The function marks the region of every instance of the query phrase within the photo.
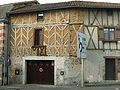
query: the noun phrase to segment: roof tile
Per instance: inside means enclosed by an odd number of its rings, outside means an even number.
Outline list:
[[[55,3],[41,4],[37,4],[32,6],[28,6],[18,9],[13,9],[10,13],[10,14],[21,13],[30,12],[39,11],[52,10],[61,9],[65,8],[63,9],[68,8],[93,8],[108,9],[120,9],[120,4],[118,3],[114,3],[100,2],[95,2],[81,1],[68,1],[70,2],[65,2]]]

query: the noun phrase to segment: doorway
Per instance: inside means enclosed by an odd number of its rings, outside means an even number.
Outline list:
[[[116,78],[116,76],[115,73],[116,75],[115,71],[116,73],[115,66],[115,59],[107,58],[105,60],[105,80],[115,80]]]
[[[27,63],[27,84],[43,84],[54,85],[54,61],[52,60],[28,60]]]

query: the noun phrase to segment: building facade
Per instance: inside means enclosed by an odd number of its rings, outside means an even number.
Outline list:
[[[78,50],[77,47],[77,32],[85,33],[87,42],[86,46],[87,52],[87,57],[84,61],[84,82],[96,82],[111,81],[113,82],[120,81],[120,75],[119,71],[120,63],[119,57],[120,49],[119,45],[120,35],[119,36],[120,31],[119,27],[120,11],[120,4],[108,3],[87,2],[79,1],[72,1],[70,2],[57,3],[47,4],[37,4],[33,3],[31,4],[23,3],[16,5],[13,9],[9,14],[11,24],[10,22],[9,34],[10,40],[9,46],[10,44],[10,49],[9,55],[10,53],[11,66],[9,66],[9,79],[10,83],[36,84],[50,84],[54,85],[75,84],[79,84],[81,77],[81,72],[80,70],[81,66],[81,62],[77,55]]]
[[[112,80],[113,82],[120,81],[120,74],[119,70],[120,65],[119,56],[119,43],[120,37],[119,39],[120,34],[119,17],[119,10],[117,9],[112,9],[112,7],[108,9],[86,10],[86,13],[84,21],[85,26],[84,29],[85,33],[87,36],[87,59],[85,65],[86,66],[85,69],[86,72],[85,73],[86,81],[93,82],[106,81],[110,81]],[[92,69],[89,71],[88,67]]]

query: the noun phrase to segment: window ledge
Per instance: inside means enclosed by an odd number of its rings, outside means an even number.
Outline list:
[[[103,42],[117,42],[117,40],[103,40]]]
[[[37,19],[38,22],[43,21],[45,20],[43,19]]]

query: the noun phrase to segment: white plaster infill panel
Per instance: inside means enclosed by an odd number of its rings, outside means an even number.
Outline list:
[[[54,85],[57,85],[57,81],[56,78],[57,80],[56,76],[57,72],[56,74],[57,69],[64,69],[64,62],[66,59],[66,57],[62,57],[48,56],[26,56],[28,57],[23,57],[23,68],[22,66],[23,72],[23,84],[26,84],[27,78],[27,66],[26,61],[31,60],[54,60]]]

